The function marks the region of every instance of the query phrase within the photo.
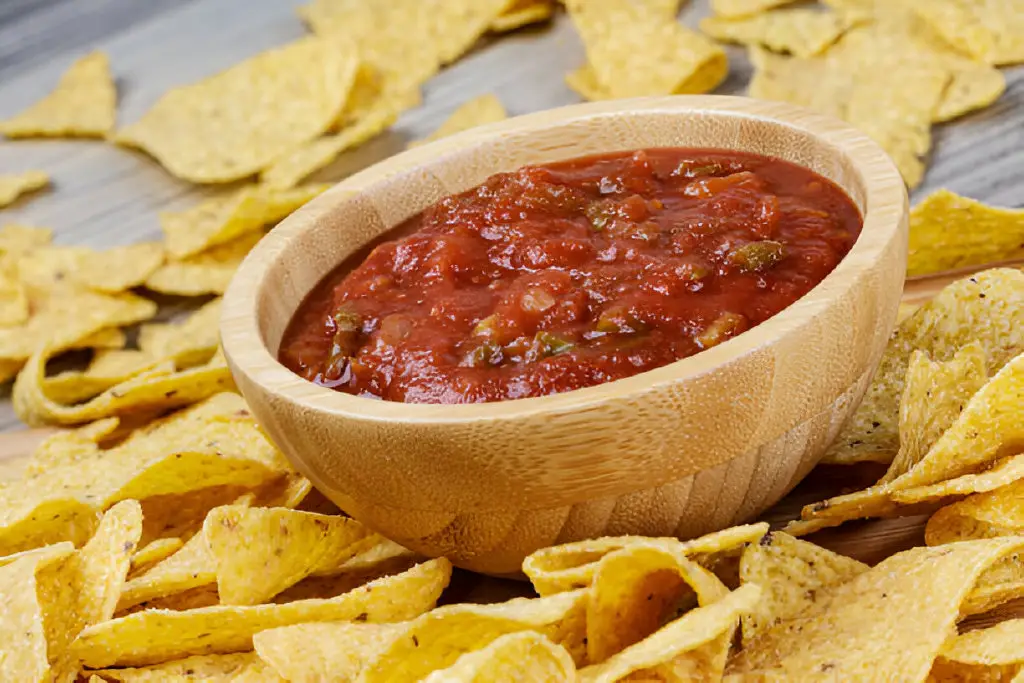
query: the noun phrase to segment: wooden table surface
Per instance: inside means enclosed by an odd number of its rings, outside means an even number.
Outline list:
[[[0,117],[9,117],[48,92],[73,58],[97,47],[109,53],[120,92],[119,121],[133,122],[167,89],[208,76],[256,53],[301,36],[306,31],[293,10],[302,0],[1,0],[0,5]],[[151,159],[100,141],[0,141],[0,174],[39,167],[53,175],[54,189],[0,212],[0,224],[14,222],[53,228],[58,243],[104,247],[160,237],[156,212],[190,206],[204,191],[174,179]],[[564,14],[550,27],[518,32],[487,43],[425,85],[423,106],[407,112],[387,134],[348,154],[314,179],[335,180],[404,148],[406,141],[427,135],[462,101],[494,91],[512,114],[521,114],[579,101],[564,83],[563,75],[583,62],[583,49]],[[940,187],[1006,206],[1024,206],[1024,66],[1005,70],[1009,88],[1000,101],[985,111],[934,129],[934,154],[926,180],[915,195]],[[730,48],[733,71],[717,93],[743,94],[751,70],[742,50]],[[0,432],[22,428],[11,410],[7,394],[0,395]],[[690,0],[680,19],[691,26],[708,13],[707,0]]]

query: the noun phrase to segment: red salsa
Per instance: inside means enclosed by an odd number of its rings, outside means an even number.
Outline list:
[[[284,336],[280,357],[285,366],[312,382],[355,395],[404,402],[451,404],[505,400],[559,393],[623,378],[665,365],[718,344],[766,320],[801,298],[833,270],[855,242],[863,222],[858,210],[840,188],[810,170],[780,160],[730,151],[682,149],[653,149],[576,159],[494,175],[472,190],[443,199],[400,226],[364,258],[344,265],[324,280],[300,306]]]

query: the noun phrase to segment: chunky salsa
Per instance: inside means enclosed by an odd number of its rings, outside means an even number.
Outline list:
[[[284,336],[280,356],[285,365],[308,380],[347,393],[393,401],[448,404],[508,400],[563,392],[635,375],[708,349],[766,320],[799,299],[831,272],[854,244],[863,222],[857,208],[838,186],[811,171],[781,160],[730,151],[663,148],[588,157],[496,174],[474,189],[445,198],[404,223],[359,262],[347,263],[325,279],[300,306]]]

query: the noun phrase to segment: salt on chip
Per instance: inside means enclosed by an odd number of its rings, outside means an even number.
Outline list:
[[[684,552],[691,556],[712,555],[728,551],[747,543],[757,541],[769,530],[767,522],[734,527],[683,542],[674,538],[654,539],[635,536],[608,537],[565,544],[537,550],[524,560],[522,568],[538,593],[542,596],[589,586],[600,561],[606,555],[637,543],[663,543],[673,546],[681,545]]]
[[[347,41],[309,36],[255,56],[203,81],[169,91],[137,122],[119,130],[114,140],[120,144],[140,148],[156,158],[166,169],[179,178],[199,183],[224,183],[255,175],[282,153],[325,132],[343,109],[355,76],[359,58],[353,45]]]
[[[116,115],[117,94],[107,55],[102,52],[94,52],[76,60],[61,77],[54,91],[38,102],[14,117],[0,122],[0,132],[10,138],[49,137],[104,137],[114,128]]]
[[[118,293],[141,285],[164,262],[164,249],[159,243],[139,243],[109,249],[97,252],[82,259],[78,267],[72,274],[73,279],[84,286],[97,291],[111,293]]]
[[[746,17],[764,12],[768,10],[796,2],[798,0],[711,0],[711,6],[714,13],[719,16],[733,18]]]
[[[482,649],[462,655],[452,666],[432,673],[424,679],[424,683],[487,683],[493,681],[533,681],[539,683],[556,683],[575,679],[576,669],[572,659],[566,650],[541,634],[530,631],[502,635]]]
[[[701,31],[718,40],[749,45],[760,45],[778,52],[787,52],[799,57],[810,57],[821,53],[838,40],[856,21],[846,15],[818,11],[811,9],[796,9],[767,13],[736,19],[726,19],[718,17],[709,17],[700,22]]]
[[[99,624],[82,631],[73,649],[87,667],[96,668],[118,665],[139,666],[199,654],[224,654],[251,650],[253,635],[267,629],[307,622],[360,620],[372,623],[385,623],[414,618],[432,608],[450,579],[452,565],[444,558],[424,563],[400,575],[383,578],[333,599],[298,601],[282,605],[236,606],[217,606],[179,612],[163,610],[147,610]]]
[[[137,547],[142,531],[142,508],[136,500],[125,500],[111,507],[104,515],[94,536],[75,556],[79,582],[76,586],[78,605],[76,612],[81,627],[92,625],[112,618],[130,565],[132,555]]]
[[[267,665],[253,652],[245,653],[213,655],[200,655],[140,668],[103,669],[95,672],[106,680],[128,683],[163,683],[169,681],[201,681],[205,683],[225,683],[242,680],[247,676],[256,676],[252,680],[284,683],[284,680],[272,675]]]
[[[995,65],[1004,65],[1024,62],[1024,14],[1019,3],[1005,0],[930,0],[915,6],[916,11],[926,21],[948,42],[982,62]]]
[[[503,13],[494,18],[490,23],[489,30],[498,33],[509,32],[525,26],[549,20],[554,15],[555,7],[553,0],[513,0]],[[679,0],[668,0],[673,3]]]
[[[764,592],[756,608],[742,618],[743,641],[747,644],[780,622],[794,617],[814,605],[816,597],[822,590],[850,580],[869,569],[867,565],[781,532],[769,532],[759,542],[750,544],[743,552],[740,562],[740,578],[742,584],[757,584]]]
[[[217,584],[222,604],[237,605],[251,605],[263,603],[307,576],[337,572],[344,563],[366,548],[371,532],[356,521],[345,517],[321,515],[282,508],[254,508],[239,506],[224,506],[213,510],[206,518],[203,533],[215,563]],[[254,574],[251,569],[258,566],[261,570]]]
[[[940,509],[929,519],[925,532],[926,543],[935,545],[976,538],[986,538],[1010,535],[1024,535],[1024,510],[1019,502],[1024,498],[1024,481],[1019,480],[994,490],[974,495]]]
[[[959,635],[947,642],[932,669],[931,680],[995,681],[1012,679],[1024,666],[1024,619],[1011,619],[987,628],[970,631]]]
[[[910,231],[907,275],[911,277],[1016,258],[1024,254],[1024,210],[997,208],[941,189],[931,194],[913,208],[910,215]]]
[[[259,230],[282,219],[326,189],[325,185],[314,185],[283,190],[261,185],[250,185],[222,196],[210,198],[187,210],[178,212],[164,212],[160,214],[160,224],[165,236],[165,245],[171,258],[178,261],[208,250],[212,247],[229,243],[243,235]]]
[[[502,635],[527,630],[534,630],[547,635],[556,643],[565,644],[570,651],[581,647],[583,635],[583,612],[586,599],[585,591],[574,591],[537,599],[521,598],[490,605],[459,604],[446,606],[433,610],[406,624],[363,666],[359,679],[363,683],[381,683],[398,680],[420,680],[431,673],[452,666],[460,656],[486,646]],[[350,624],[347,629],[377,630],[377,625]],[[343,643],[347,639],[340,637],[335,642]]]
[[[0,207],[5,207],[11,204],[23,195],[45,188],[50,184],[49,175],[42,171],[31,170],[16,174],[8,174],[0,175]]]
[[[138,373],[125,381],[110,388],[87,402],[76,405],[62,405],[45,394],[45,367],[49,352],[43,349],[29,359],[15,383],[12,394],[15,412],[28,425],[60,424],[65,425],[79,424],[97,419],[155,409],[166,410],[195,403],[218,393],[233,389],[234,385],[228,368],[220,358],[215,357],[205,365],[176,372],[172,363],[164,363]]]
[[[236,271],[247,254],[263,236],[263,232],[253,232],[241,236],[232,241],[180,261],[172,261],[167,263],[152,274],[146,282],[146,287],[151,290],[166,294],[185,296],[201,296],[207,294],[223,294]]]
[[[456,109],[436,131],[422,140],[414,142],[409,146],[416,146],[446,137],[478,126],[503,120],[507,118],[507,112],[497,97],[492,94],[486,94],[468,101]]]
[[[178,368],[189,367],[208,362],[219,346],[219,321],[222,301],[218,298],[205,304],[180,322],[143,324],[139,330],[138,344],[141,350],[152,357],[160,359],[172,359]]]
[[[723,597],[729,591],[719,579],[688,557],[679,546],[640,542],[606,555],[599,563],[589,591],[586,622],[586,646],[588,663],[599,663],[653,633],[675,612],[692,604],[707,605]]]
[[[582,668],[579,672],[580,683],[615,683],[634,675],[640,680],[720,680],[721,672],[701,670],[700,664],[706,661],[701,650],[708,645],[719,651],[724,648],[726,652],[741,615],[748,613],[754,608],[761,596],[761,589],[752,583],[728,593],[719,600],[692,610],[662,627],[653,634],[600,663]],[[673,664],[695,675],[664,679],[644,675],[667,664]],[[696,657],[692,667],[687,660],[692,656]]]
[[[611,98],[679,94],[700,94],[715,89],[725,78],[728,71],[728,61],[724,51],[714,41],[673,21],[666,21],[656,12],[639,3],[628,0],[567,0],[566,6],[586,49],[588,64],[601,91]]]
[[[0,270],[0,327],[20,325],[28,320],[30,311],[28,294],[24,286],[13,275]]]
[[[1024,351],[1024,272],[1014,269],[991,269],[953,283],[900,324],[887,346],[880,365],[863,401],[826,456],[826,463],[845,464],[865,460],[890,463],[898,451],[899,401],[905,387],[906,370],[913,350],[923,350],[935,361],[948,361],[961,348],[976,340],[985,348],[990,374],[998,370],[1013,357]]]
[[[938,439],[953,423],[962,412],[970,399],[987,381],[987,361],[984,349],[980,343],[971,342],[957,351],[951,360],[944,362],[932,362],[924,351],[916,351],[911,355],[905,377],[905,389],[900,399],[899,414],[899,451],[879,483],[887,483],[907,472],[919,462]]]

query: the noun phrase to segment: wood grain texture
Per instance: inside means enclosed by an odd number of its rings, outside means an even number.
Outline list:
[[[598,533],[693,536],[749,519],[774,503],[815,465],[838,429],[861,398],[892,330],[906,263],[907,198],[897,171],[874,143],[847,125],[786,105],[739,98],[704,96],[605,102],[556,109],[491,125],[405,152],[349,178],[280,224],[252,251],[223,299],[222,343],[238,385],[257,418],[297,467],[346,511],[386,535],[425,554],[449,556],[458,566],[499,574],[516,571],[524,555],[559,538],[568,519],[616,501]],[[799,302],[758,327],[714,349],[634,377],[553,396],[469,406],[411,405],[367,400],[318,387],[295,376],[275,360],[280,338],[295,308],[318,281],[352,253],[443,196],[471,188],[496,172],[595,153],[669,146],[712,146],[776,156],[811,168],[841,185],[865,213],[864,229],[853,249],[831,275]]]
[[[166,89],[210,75],[249,56],[302,35],[305,30],[293,11],[301,0],[6,0],[0,3],[0,117],[11,116],[46,93],[74,58],[91,49],[108,50],[120,91],[120,122],[134,122]],[[0,173],[39,167],[54,175],[55,189],[0,212],[0,223],[21,222],[54,228],[59,243],[104,247],[159,237],[157,211],[188,207],[207,191],[178,182],[147,157],[95,141],[0,141]],[[348,154],[317,176],[316,180],[336,180],[404,148],[407,141],[425,137],[459,105],[478,95],[495,92],[511,114],[523,114],[579,101],[564,84],[564,75],[583,63],[582,45],[564,14],[550,26],[512,34],[484,44],[424,86],[424,105],[405,113],[389,133]],[[916,198],[940,186],[985,201],[1008,206],[1024,206],[1024,66],[1004,70],[1009,86],[1002,99],[989,109],[935,128],[932,165]],[[744,50],[730,46],[731,75],[716,93],[743,94],[751,71]],[[6,388],[0,388],[0,432],[22,428],[10,407]],[[692,27],[710,12],[707,0],[690,0],[679,19]]]

